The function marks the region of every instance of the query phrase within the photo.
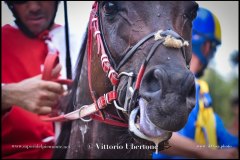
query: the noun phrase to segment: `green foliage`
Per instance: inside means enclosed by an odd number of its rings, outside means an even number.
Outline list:
[[[226,127],[228,127],[232,121],[233,115],[231,108],[230,100],[231,100],[232,93],[237,91],[238,93],[238,77],[235,77],[230,80],[231,81],[226,81],[214,70],[210,68],[206,69],[203,77],[201,78],[207,81],[209,85],[210,94],[211,94],[213,102],[213,108],[216,113],[221,117]]]

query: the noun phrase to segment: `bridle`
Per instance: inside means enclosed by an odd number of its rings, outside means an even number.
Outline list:
[[[96,0],[92,7],[92,11],[91,11],[88,29],[87,51],[88,75],[88,79],[90,92],[94,103],[87,105],[81,106],[80,109],[74,111],[67,114],[55,117],[48,118],[44,120],[51,121],[62,121],[80,119],[85,122],[91,121],[92,119],[100,121],[104,123],[116,126],[125,127],[129,126],[121,116],[116,116],[102,111],[108,106],[113,103],[116,109],[121,111],[127,114],[127,116],[131,109],[136,104],[139,94],[139,90],[142,78],[144,74],[146,66],[153,55],[156,49],[162,44],[169,47],[181,48],[184,59],[186,60],[185,51],[183,46],[187,46],[188,45],[184,39],[179,35],[175,32],[171,30],[161,31],[151,33],[143,38],[137,43],[133,46],[129,48],[125,55],[117,66],[115,62],[107,45],[103,32],[103,26],[101,21],[99,10],[99,6]],[[93,91],[92,85],[91,72],[92,45],[93,39],[93,33],[97,44],[97,54],[101,59],[101,63],[103,71],[105,72],[111,83],[113,87],[113,90],[104,94],[97,99]],[[117,71],[130,59],[140,46],[146,42],[154,37],[156,41],[152,46],[147,57],[143,62],[136,77],[136,82],[134,87],[132,86],[133,82],[134,73],[132,72],[129,73],[125,72],[118,73]],[[124,107],[120,107],[117,102],[118,96],[117,87],[121,76],[128,76],[128,80],[127,89],[125,100]],[[167,44],[167,38],[172,38],[173,41],[180,44],[175,46]],[[84,119],[85,116],[90,116],[90,119]],[[156,35],[160,36],[159,40],[156,39]]]

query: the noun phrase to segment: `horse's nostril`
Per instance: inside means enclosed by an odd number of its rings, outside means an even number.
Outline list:
[[[189,91],[187,96],[190,97],[196,96],[195,95],[195,85],[193,84]]]
[[[142,95],[142,98],[146,100],[148,102],[149,102],[153,99],[151,97],[153,96],[147,92],[144,92],[146,93]]]
[[[157,69],[154,69],[150,71],[143,77],[141,90],[142,88],[146,93],[150,94],[160,90],[161,88],[161,70]]]
[[[192,84],[187,93],[187,102],[188,106],[187,104],[189,111],[189,113],[194,106],[195,106],[196,100],[195,94],[196,92],[195,83],[192,83]]]
[[[182,88],[181,90],[184,95],[185,92],[185,95],[189,96],[187,97],[191,97],[195,96],[195,85],[194,76],[191,72],[187,72],[185,77],[187,77],[182,80]]]
[[[163,87],[162,82],[162,78],[163,74],[161,70],[161,69],[156,68],[147,72],[145,76],[143,77],[142,84],[140,89],[141,89],[140,93],[142,98],[143,98],[148,102],[152,101],[154,100],[155,102],[156,97],[160,97]]]
[[[153,75],[154,73],[154,77],[159,80],[161,79],[161,71],[159,69],[155,69]]]
[[[161,91],[160,90],[153,92],[148,92],[150,91],[142,93],[141,96],[141,97],[147,101],[148,102],[152,101],[153,99],[153,101],[158,100],[155,98],[159,98],[161,94]]]

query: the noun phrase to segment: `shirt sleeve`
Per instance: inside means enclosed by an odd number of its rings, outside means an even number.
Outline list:
[[[238,138],[229,133],[226,128],[225,128],[223,123],[220,117],[215,113],[216,122],[217,128],[217,137],[218,145],[222,148],[238,147],[239,146],[238,139]]]

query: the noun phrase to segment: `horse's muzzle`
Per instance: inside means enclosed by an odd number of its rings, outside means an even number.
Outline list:
[[[147,72],[144,76],[142,82],[140,90],[140,97],[146,100],[146,113],[147,119],[149,119],[153,124],[162,129],[170,131],[176,131],[182,128],[185,124],[187,120],[189,114],[195,104],[195,85],[194,76],[189,70],[173,69],[166,69],[159,67],[154,67]]]

